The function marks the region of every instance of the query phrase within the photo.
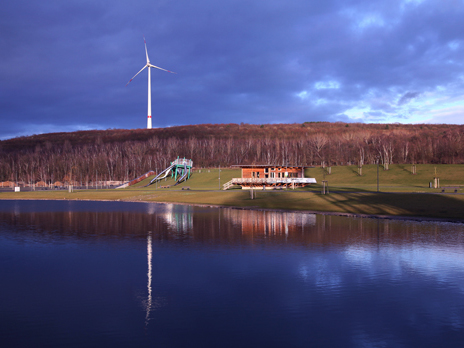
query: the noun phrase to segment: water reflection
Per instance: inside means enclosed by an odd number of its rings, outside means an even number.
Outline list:
[[[226,209],[224,212],[225,217],[235,226],[236,226],[245,234],[280,235],[284,234],[286,236],[290,234],[304,233],[305,227],[316,225],[316,214],[310,214],[294,213],[282,212],[247,210]]]
[[[150,312],[152,308],[152,240],[151,231],[148,232],[147,241],[147,249],[148,269],[147,276],[148,280],[147,287],[148,295],[146,305],[146,310],[145,325],[148,325],[149,318]]]
[[[187,207],[171,204],[166,204],[164,213],[161,214],[164,220],[170,227],[171,231],[179,233],[189,232],[193,230],[193,211]]]
[[[68,202],[0,202],[0,325],[0,335],[19,345],[17,336],[25,339],[23,346],[31,345],[39,332],[44,346],[132,346],[188,346],[192,341],[201,346],[370,346],[449,346],[460,346],[464,339],[464,226],[459,224],[348,218],[299,213],[230,209],[216,209],[167,204]],[[50,343],[58,331],[58,340]],[[102,341],[92,342],[98,336]]]
[[[302,246],[315,245],[336,245],[351,246],[351,250],[356,250],[356,245],[380,246],[381,244],[396,245],[429,243],[433,242],[434,246],[443,244],[456,246],[463,245],[464,237],[462,233],[453,233],[462,230],[462,224],[444,223],[437,222],[425,223],[411,221],[383,220],[364,218],[347,218],[327,215],[235,209],[221,209],[201,208],[183,205],[165,204],[144,204],[132,203],[131,209],[119,211],[103,209],[84,209],[88,202],[74,202],[62,211],[30,211],[16,202],[12,205],[0,201],[0,221],[10,226],[17,233],[31,231],[30,226],[34,226],[34,233],[42,238],[57,236],[68,236],[76,238],[111,238],[126,237],[147,239],[147,231],[151,231],[153,239],[205,241],[212,243],[226,243],[230,244],[263,241],[271,241],[291,243]]]

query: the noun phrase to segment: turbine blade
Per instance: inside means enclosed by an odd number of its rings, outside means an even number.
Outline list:
[[[145,65],[137,74],[132,77],[126,85],[126,86],[139,74],[149,65]]]
[[[146,54],[147,64],[149,64],[149,59],[147,49],[146,41],[144,36],[143,35],[144,41]]]
[[[152,68],[156,68],[161,70],[175,74],[177,73],[161,68],[156,66],[155,66],[151,64],[148,64],[148,66]]]

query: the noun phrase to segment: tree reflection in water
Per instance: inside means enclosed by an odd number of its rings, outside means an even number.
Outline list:
[[[453,346],[445,338],[463,339],[464,247],[464,228],[462,224],[435,223],[329,216],[289,212],[194,207],[185,205],[97,202],[0,202],[0,308],[0,336],[7,337],[17,346],[33,346],[39,336],[30,333],[40,331],[44,346],[63,345],[62,336],[70,335],[64,342],[74,345],[115,346],[142,345],[186,346],[193,342],[207,344],[270,346],[282,343],[292,346],[341,346],[347,342],[354,342],[351,346],[406,345],[412,341],[422,346],[439,342],[446,346]],[[144,335],[139,335],[140,327],[145,327]],[[58,342],[50,342],[57,332]],[[100,342],[91,341],[99,336]]]

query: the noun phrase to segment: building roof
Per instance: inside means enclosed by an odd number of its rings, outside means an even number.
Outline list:
[[[231,167],[251,168],[264,167],[269,167],[296,168],[310,168],[314,166],[295,165],[285,165],[267,164],[256,164],[254,165],[232,165]]]

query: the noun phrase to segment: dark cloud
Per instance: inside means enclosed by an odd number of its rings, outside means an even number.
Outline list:
[[[61,1],[33,2],[21,0],[4,4],[0,13],[0,116],[2,120],[1,138],[22,134],[84,128],[144,128],[146,123],[147,75],[145,71],[126,87],[126,83],[144,64],[145,55],[142,36],[146,36],[150,58],[153,64],[177,72],[177,76],[156,70],[152,72],[153,126],[184,124],[236,122],[262,123],[318,121],[395,121],[410,122],[427,121],[427,104],[435,110],[447,107],[436,103],[464,94],[461,63],[464,57],[464,6],[461,1],[379,0],[276,1],[252,2],[240,0],[156,1]],[[454,114],[446,120],[462,123],[462,115]]]
[[[406,93],[399,99],[398,104],[398,105],[402,105],[407,103],[413,99],[420,95],[420,92],[411,92],[411,91]]]

